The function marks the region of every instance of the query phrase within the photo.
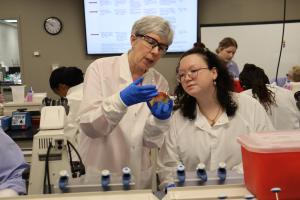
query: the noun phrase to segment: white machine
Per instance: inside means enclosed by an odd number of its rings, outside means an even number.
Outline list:
[[[66,138],[63,133],[64,123],[65,123],[66,115],[64,107],[60,106],[53,106],[49,107],[43,107],[41,111],[40,127],[40,131],[34,136],[33,144],[32,157],[32,163],[30,171],[29,185],[28,194],[41,194],[51,192],[46,189],[51,187],[51,183],[57,182],[59,176],[59,172],[63,170],[67,170],[70,174],[70,165],[68,161],[69,159],[67,153],[67,142]]]
[[[65,107],[61,106],[47,106],[42,108],[41,112],[40,127],[40,131],[34,136],[32,152],[32,163],[30,171],[29,185],[28,194],[68,193],[73,192],[114,191],[130,190],[135,189],[134,177],[132,176],[128,167],[124,167],[122,172],[118,173],[110,173],[109,170],[103,170],[101,175],[100,171],[90,172],[85,175],[85,168],[77,151],[64,134],[64,128],[66,117]],[[77,155],[79,161],[72,162],[71,149],[71,146]]]

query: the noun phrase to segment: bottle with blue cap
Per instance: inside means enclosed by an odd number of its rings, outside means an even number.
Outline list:
[[[177,176],[179,184],[184,184],[185,180],[185,168],[183,164],[181,162],[177,167]]]
[[[58,183],[59,188],[62,192],[66,192],[67,191],[67,187],[69,179],[69,175],[67,171],[68,170],[61,170],[59,173],[60,177]]]
[[[131,169],[128,167],[124,167],[122,170],[123,175],[122,178],[123,187],[126,189],[130,189],[129,188],[131,180]]]
[[[110,182],[110,171],[105,169],[106,170],[102,170],[101,173],[101,185],[105,191],[106,190],[107,190],[109,186]]]
[[[220,162],[219,165],[217,172],[217,176],[219,177],[219,181],[224,182],[226,180],[227,172],[226,167],[226,163],[222,162]]]
[[[207,180],[207,174],[205,168],[206,167],[204,163],[199,163],[197,166],[196,171],[197,175],[201,182],[206,182]]]

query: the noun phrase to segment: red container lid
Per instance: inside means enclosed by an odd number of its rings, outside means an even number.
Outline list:
[[[283,131],[273,132],[255,133],[247,135],[242,135],[237,138],[237,141],[247,150],[251,152],[262,153],[268,153],[289,152],[300,152],[300,132],[299,130],[297,131]]]

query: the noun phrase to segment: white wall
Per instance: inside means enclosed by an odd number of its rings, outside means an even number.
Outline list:
[[[238,49],[234,58],[238,65],[241,72],[245,63],[251,63],[263,68],[270,79],[275,77],[279,57],[282,34],[282,24],[262,24],[260,25],[250,25],[228,26],[206,27],[201,27],[201,40],[210,50],[215,51],[220,41],[225,37],[231,37],[237,40],[238,44]],[[285,46],[282,51],[282,55],[279,70],[279,77],[284,76],[293,65],[300,65],[300,22],[298,23],[287,23],[285,27]]]

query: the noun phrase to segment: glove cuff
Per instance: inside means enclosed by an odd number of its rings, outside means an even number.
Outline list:
[[[118,98],[120,102],[120,104],[122,104],[126,109],[128,106],[123,100],[121,96],[121,91],[118,96]]]

